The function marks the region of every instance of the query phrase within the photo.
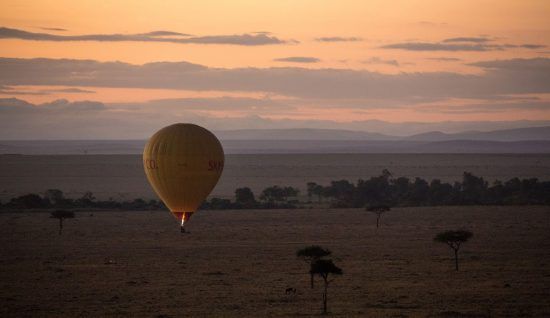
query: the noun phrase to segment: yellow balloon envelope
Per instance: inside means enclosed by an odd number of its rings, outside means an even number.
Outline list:
[[[224,165],[224,153],[220,142],[211,132],[197,125],[178,123],[163,128],[153,135],[145,146],[143,154],[143,162],[146,176],[155,191],[176,218],[181,219],[182,231],[184,225],[216,185],[221,175]]]

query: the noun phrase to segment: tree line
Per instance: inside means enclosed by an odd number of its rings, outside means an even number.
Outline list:
[[[50,189],[41,194],[31,193],[12,198],[8,202],[4,203],[0,202],[0,208],[5,210],[28,209],[88,209],[111,210],[164,210],[167,208],[161,200],[146,200],[139,198],[131,200],[121,201],[117,201],[111,198],[107,200],[100,200],[96,198],[92,192],[86,192],[79,198],[73,199],[65,197],[65,195],[60,189]],[[235,201],[214,197],[203,202],[199,209],[206,210],[241,209],[289,209],[298,208],[298,202],[297,197],[300,191],[296,188],[290,187],[271,186],[264,189],[257,200],[251,189],[247,187],[235,189]]]
[[[79,198],[75,199],[67,198],[61,190],[57,189],[50,189],[41,194],[43,195],[32,193],[13,198],[4,204],[0,203],[0,208],[11,210],[16,209],[94,209],[117,210],[158,210],[165,209],[165,205],[159,200],[150,200],[146,201],[140,198],[132,200],[122,201],[116,201],[111,198],[107,200],[98,200],[92,192],[86,192]]]
[[[346,180],[332,181],[327,187],[311,182],[307,184],[308,197],[316,197],[320,202],[324,199],[329,199],[332,207],[345,208],[356,208],[375,205],[400,206],[431,206],[454,205],[550,205],[550,181],[540,181],[536,178],[525,179],[513,178],[504,182],[497,180],[490,185],[484,178],[476,176],[465,171],[461,182],[447,183],[435,178],[430,182],[418,177],[412,180],[406,177],[393,178],[392,174],[387,170],[383,170],[381,175],[366,180],[360,179],[355,184]]]
[[[355,183],[345,180],[332,181],[327,185],[322,185],[312,182],[307,182],[307,193],[308,201],[299,201],[300,189],[288,186],[271,186],[264,189],[257,198],[249,187],[236,188],[234,200],[214,197],[203,202],[199,209],[208,210],[241,209],[289,209],[307,207],[313,204],[322,204],[336,208],[358,208],[372,206],[434,206],[457,205],[550,205],[550,181],[541,181],[536,178],[523,179],[513,178],[503,182],[497,180],[491,184],[483,178],[464,171],[462,182],[447,183],[435,178],[429,182],[419,177],[412,179],[405,177],[394,178],[388,170],[383,170],[380,175],[366,179],[360,179]],[[42,194],[28,194],[13,198],[5,203],[0,202],[0,209],[65,209],[84,208],[126,210],[162,210],[166,208],[160,200],[144,200],[140,198],[126,201],[106,200],[99,200],[90,192],[84,193],[82,197],[75,199],[66,198],[61,190],[51,189]]]

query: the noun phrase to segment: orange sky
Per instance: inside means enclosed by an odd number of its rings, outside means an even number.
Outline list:
[[[117,60],[140,64],[153,61],[186,61],[216,67],[281,66],[271,60],[283,56],[316,56],[323,61],[314,67],[367,68],[373,70],[396,72],[392,67],[365,65],[359,61],[375,56],[417,64],[405,66],[405,70],[432,70],[439,69],[468,71],[467,68],[426,61],[425,57],[442,55],[435,53],[412,54],[405,52],[381,50],[376,48],[382,44],[414,39],[434,41],[452,37],[488,35],[511,43],[530,42],[547,44],[550,37],[550,1],[455,1],[451,2],[433,1],[256,1],[77,1],[3,1],[0,17],[3,26],[44,33],[39,27],[62,28],[68,30],[57,34],[69,35],[107,33],[137,33],[155,30],[169,30],[197,35],[224,34],[239,34],[260,31],[268,31],[283,39],[292,39],[300,41],[299,45],[264,46],[256,47],[185,45],[140,43],[106,43],[90,42],[74,43],[36,42],[16,40],[2,40],[2,57],[39,57]],[[453,54],[469,61],[494,58],[531,57],[541,54],[528,51],[504,51],[472,54]],[[331,44],[316,42],[312,39],[325,36],[359,37],[365,41]]]
[[[39,41],[0,37],[0,58],[15,58],[87,59],[99,61],[118,61],[135,64],[165,61],[185,61],[210,67],[227,69],[242,68],[299,67],[309,69],[336,68],[396,75],[433,72],[448,72],[462,74],[483,74],[488,70],[469,64],[482,61],[543,58],[550,58],[550,1],[492,1],[487,0],[465,1],[370,1],[358,0],[320,1],[298,0],[256,1],[251,0],[213,1],[13,1],[3,0],[0,4],[0,26],[35,33],[45,33],[64,36],[99,34],[135,34],[163,30],[205,36],[252,34],[263,31],[288,43],[256,46],[235,45],[162,43],[155,42]],[[294,101],[292,109],[254,111],[238,108],[199,112],[204,115],[223,118],[256,115],[266,118],[338,120],[343,121],[377,119],[391,121],[496,120],[550,119],[548,94],[534,94],[540,104],[533,108],[509,107],[502,111],[464,111],[459,108],[492,102],[488,100],[465,99],[461,95],[448,100],[409,104],[405,100],[400,107],[387,108],[370,104],[368,108],[343,106],[321,107],[311,100]],[[43,103],[62,98],[70,100],[91,100],[107,103],[137,103],[166,98],[237,96],[264,96],[267,92],[209,90],[128,88],[75,86],[90,92],[78,93],[51,92],[47,94],[27,94],[54,88],[62,90],[66,86],[44,83],[29,85],[7,85],[11,89],[1,93],[0,98],[15,97],[34,103]],[[447,38],[485,38],[488,45],[541,45],[537,48],[507,47],[482,51],[432,50],[424,51],[381,48],[395,43],[441,43]],[[316,63],[294,63],[274,60],[288,57],[306,57],[318,59]],[[320,42],[315,40],[322,37],[356,38],[356,41]],[[272,98],[292,98],[282,93]]]

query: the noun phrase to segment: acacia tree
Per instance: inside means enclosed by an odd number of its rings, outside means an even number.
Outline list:
[[[311,201],[315,190],[314,190],[317,185],[315,182],[308,182],[307,185],[307,191],[308,199]]]
[[[296,252],[297,257],[303,260],[308,263],[311,267],[316,262],[324,257],[331,255],[331,251],[320,246],[316,245],[312,245],[301,249]],[[314,277],[315,273],[310,272],[310,276],[311,288],[314,288]]]
[[[307,190],[309,199],[311,200],[313,195],[317,196],[319,204],[322,201],[322,197],[324,193],[324,187],[314,182],[308,182],[307,185]]]
[[[380,219],[382,214],[390,210],[390,207],[385,205],[376,205],[374,206],[370,206],[366,208],[366,210],[375,214],[376,214],[377,218],[376,223],[376,227],[379,228]]]
[[[73,211],[61,210],[56,210],[52,212],[51,213],[50,218],[55,218],[59,219],[59,235],[63,234],[62,233],[63,225],[63,220],[67,218],[74,218],[75,216],[74,212]]]
[[[327,314],[327,305],[328,289],[329,283],[334,280],[329,280],[329,274],[338,275],[342,275],[343,273],[342,269],[338,267],[334,264],[332,260],[323,259],[319,259],[314,262],[311,266],[310,272],[314,275],[318,275],[322,277],[324,282],[323,301],[323,314]]]
[[[248,187],[244,187],[242,188],[237,188],[235,191],[235,198],[236,198],[235,202],[245,208],[252,208],[256,206],[257,204],[254,194],[250,188]]]
[[[458,263],[458,252],[460,248],[461,244],[466,242],[473,236],[472,232],[464,230],[459,230],[455,231],[447,231],[439,233],[435,236],[434,241],[447,244],[450,248],[454,250],[455,260],[455,268],[457,272],[459,270]]]

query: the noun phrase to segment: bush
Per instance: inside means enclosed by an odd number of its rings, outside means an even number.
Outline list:
[[[29,194],[21,196],[11,199],[7,205],[10,207],[15,208],[30,209],[47,208],[51,206],[50,201],[47,199],[43,198],[36,194]]]

